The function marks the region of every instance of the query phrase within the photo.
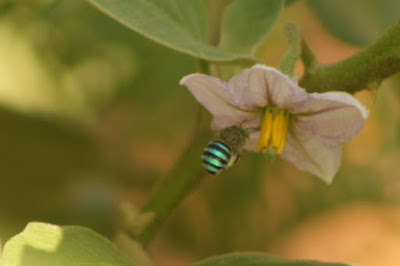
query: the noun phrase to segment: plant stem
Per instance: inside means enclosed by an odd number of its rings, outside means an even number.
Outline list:
[[[294,77],[294,70],[297,62],[300,57],[301,53],[302,41],[300,32],[297,25],[290,22],[285,25],[285,33],[287,37],[288,41],[288,48],[286,52],[281,61],[280,69],[282,72],[290,77]]]
[[[157,230],[169,216],[175,208],[199,183],[204,177],[206,171],[202,168],[200,157],[202,148],[204,148],[209,138],[205,131],[209,132],[201,127],[200,127],[193,136],[191,141],[187,149],[183,153],[175,168],[162,180],[155,192],[141,211],[141,213],[151,212],[154,213],[154,217],[149,224],[147,224],[142,232],[135,236],[136,240],[138,241],[145,247],[147,246],[154,236]]]
[[[345,91],[350,93],[354,93],[367,87],[368,83],[379,82],[383,79],[395,73],[400,71],[400,19],[380,37],[375,43],[359,53],[337,64],[320,66],[313,65],[312,71],[306,71],[300,82],[300,86],[306,89],[310,92],[341,91]],[[307,47],[302,50],[302,53],[307,52]],[[309,65],[310,62],[305,61],[304,63]]]
[[[178,161],[176,165],[165,178],[163,178],[153,194],[150,198],[146,205],[142,208],[141,213],[151,213],[154,215],[150,222],[146,224],[143,230],[133,237],[144,247],[148,245],[159,228],[165,221],[180,202],[196,187],[206,174],[206,172],[202,166],[200,157],[201,151],[206,145],[210,138],[209,124],[204,117],[205,111],[199,103],[198,110],[197,119],[194,124],[194,128],[190,142]],[[209,63],[201,59],[194,59],[200,73],[209,73]]]
[[[210,67],[208,62],[202,59],[198,58],[196,58],[195,61],[196,66],[199,73],[208,74],[210,73]]]
[[[302,37],[301,44],[301,59],[303,63],[305,71],[306,74],[311,75],[315,73],[320,67],[320,65],[319,63],[310,49],[308,45]]]

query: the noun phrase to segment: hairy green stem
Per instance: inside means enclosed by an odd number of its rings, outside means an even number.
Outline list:
[[[313,61],[311,51],[306,47],[302,49],[302,58],[306,68],[305,73],[300,82],[301,87],[305,88],[310,92],[343,91],[350,93],[354,93],[366,88],[370,83],[379,82],[383,79],[395,73],[400,71],[400,20],[384,33],[382,37],[378,39],[375,43],[364,50],[348,59],[332,65],[326,65],[320,66],[315,63],[315,58]]]
[[[315,57],[308,45],[303,38],[301,41],[301,59],[303,63],[305,69],[305,73],[306,73],[309,75],[314,74],[316,70],[317,70],[320,68],[320,64],[319,63]]]
[[[150,243],[159,228],[166,220],[178,205],[199,183],[204,177],[206,173],[201,163],[200,157],[202,149],[205,147],[210,137],[209,123],[205,123],[204,114],[204,109],[199,105],[197,119],[194,124],[194,128],[192,136],[187,147],[174,167],[167,176],[163,178],[153,194],[145,206],[140,211],[141,214],[151,214],[152,218],[137,235],[132,235],[144,248]],[[201,59],[194,59],[199,72],[209,74],[209,63]]]
[[[287,37],[288,41],[288,48],[286,52],[281,61],[280,70],[285,74],[291,77],[295,76],[294,75],[294,70],[297,62],[300,57],[301,53],[302,41],[300,32],[297,25],[290,22],[285,25],[285,33]]]
[[[208,129],[203,129],[200,127],[193,136],[193,137],[188,147],[183,153],[175,168],[162,180],[155,192],[141,211],[142,214],[147,213],[153,213],[154,215],[152,219],[137,236],[134,236],[145,248],[153,238],[158,229],[165,221],[178,204],[195,188],[204,177],[205,171],[201,164],[200,157],[202,148],[204,148],[208,140]]]

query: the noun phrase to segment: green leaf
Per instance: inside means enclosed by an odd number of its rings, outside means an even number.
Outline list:
[[[192,0],[115,0],[87,0],[102,11],[129,28],[150,39],[168,47],[192,56],[214,61],[230,61],[241,58],[248,58],[249,54],[238,54],[227,52],[207,44],[207,6],[206,1]]]
[[[210,258],[194,265],[196,266],[244,266],[242,265],[250,266],[349,266],[352,264],[338,263],[329,263],[310,260],[291,260],[278,258],[267,254],[259,253],[234,253]]]
[[[219,47],[226,51],[230,51],[235,53],[252,55],[259,44],[263,41],[270,31],[277,20],[284,5],[284,0],[236,0],[227,8],[222,25],[221,39]]]
[[[42,265],[40,266],[67,265],[133,265],[126,256],[119,251],[113,244],[103,237],[91,230],[80,227],[70,226],[63,227],[37,222],[32,222],[27,225],[23,232],[13,237],[5,244],[2,259],[2,265],[7,266],[13,266],[17,265],[21,266]]]
[[[308,3],[327,29],[337,37],[346,42],[357,45],[366,46],[370,44],[375,40],[391,25],[398,19],[400,11],[400,1],[396,0],[354,0],[350,1],[346,0],[309,0]]]
[[[153,265],[149,256],[141,244],[137,241],[131,238],[127,235],[126,234],[121,232],[122,233],[117,233],[117,234],[114,241],[116,246],[128,256],[131,260],[133,262],[137,265],[153,266]]]

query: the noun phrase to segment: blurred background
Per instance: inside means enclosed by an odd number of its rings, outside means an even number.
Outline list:
[[[111,239],[118,228],[118,207],[120,202],[128,201],[140,207],[147,199],[153,187],[173,166],[189,139],[196,113],[196,102],[188,91],[178,84],[181,77],[196,71],[193,59],[150,41],[127,29],[81,0],[38,0],[24,1],[2,0],[0,4],[0,238],[3,243],[22,230],[29,221],[41,221],[63,225],[80,225],[89,227]],[[212,255],[236,251],[262,251],[289,258],[304,258],[335,261],[345,261],[367,265],[400,265],[400,173],[400,76],[396,75],[378,84],[372,84],[369,91],[355,95],[372,111],[365,129],[344,147],[342,166],[332,185],[328,185],[281,160],[269,161],[255,154],[245,153],[239,164],[216,178],[209,178],[176,209],[150,246],[150,252],[157,265],[185,265]],[[387,28],[397,20],[400,13],[400,2],[393,0],[332,0],[297,1],[285,10],[275,29],[257,52],[264,63],[277,67],[287,45],[282,30],[286,21],[298,22],[306,41],[322,63],[333,63],[347,58],[375,40]],[[303,69],[299,63],[298,74]]]

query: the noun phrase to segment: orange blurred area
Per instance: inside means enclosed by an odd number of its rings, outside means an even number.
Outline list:
[[[400,262],[400,254],[398,251],[400,244],[400,208],[397,206],[390,206],[362,203],[353,205],[345,206],[327,211],[303,222],[293,229],[284,237],[278,241],[279,244],[272,248],[274,254],[293,259],[313,259],[323,261],[338,261],[349,262],[367,266],[386,265],[398,265]]]

